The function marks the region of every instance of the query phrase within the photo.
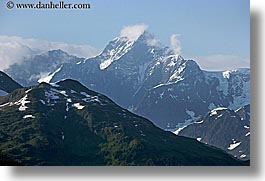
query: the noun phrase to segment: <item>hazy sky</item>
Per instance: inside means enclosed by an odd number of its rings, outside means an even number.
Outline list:
[[[161,1],[147,0],[135,0],[131,1],[127,0],[65,0],[65,2],[91,3],[91,9],[87,10],[22,10],[14,9],[10,10],[5,7],[7,0],[0,1],[0,35],[15,36],[45,40],[62,42],[74,44],[87,44],[97,48],[103,48],[107,42],[119,35],[120,30],[126,25],[145,24],[149,26],[149,31],[155,35],[164,44],[169,45],[171,34],[177,34],[181,44],[181,51],[183,56],[199,58],[207,67],[207,61],[211,57],[217,57],[220,61],[231,58],[230,65],[234,63],[238,66],[247,66],[249,59],[250,50],[249,29],[250,24],[249,17],[249,0],[165,0]],[[31,0],[14,0],[14,2],[40,2]],[[43,0],[41,2],[49,2],[50,0]],[[242,60],[242,65],[239,64]]]

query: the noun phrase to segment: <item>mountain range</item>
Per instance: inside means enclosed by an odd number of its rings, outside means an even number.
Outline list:
[[[235,111],[225,108],[218,108],[214,109],[206,115],[203,119],[199,120],[193,124],[189,125],[183,129],[179,130],[177,134],[181,136],[184,136],[197,139],[197,140],[210,145],[220,148],[234,156],[239,159],[246,160],[250,160],[250,104]]]
[[[229,71],[217,72],[212,72],[201,70],[198,64],[193,60],[186,60],[179,55],[177,55],[169,48],[155,42],[155,38],[149,32],[145,32],[135,40],[131,40],[126,37],[118,37],[109,42],[105,48],[98,56],[91,58],[79,58],[68,54],[60,50],[49,51],[48,53],[37,56],[32,59],[19,64],[15,64],[5,71],[15,80],[24,86],[36,85],[39,82],[55,82],[66,79],[72,79],[77,80],[90,89],[106,95],[116,102],[119,105],[137,114],[145,117],[149,119],[157,126],[163,129],[172,130],[176,130],[184,123],[188,124],[215,108],[220,107],[226,107],[235,110],[250,103],[249,99],[250,75],[250,69],[238,69]]]
[[[238,160],[218,149],[199,142],[193,139],[177,136],[172,133],[161,130],[145,118],[136,115],[127,110],[120,107],[107,97],[103,95],[88,89],[77,81],[71,80],[66,80],[53,84],[41,83],[35,86],[17,89],[4,97],[0,97],[0,138],[1,142],[0,147],[0,160],[6,159],[3,163],[15,163],[19,165],[128,165],[228,165],[246,165],[246,163]]]
[[[130,39],[126,37],[118,37],[109,42],[99,55],[91,58],[82,58],[70,55],[62,50],[53,50],[46,53],[35,56],[18,64],[14,64],[4,71],[16,81],[25,87],[36,87],[45,85],[58,86],[56,83],[61,84],[65,81],[72,85],[68,79],[73,79],[81,83],[89,89],[98,92],[98,94],[106,95],[125,111],[128,110],[130,114],[134,113],[142,118],[144,117],[149,120],[156,126],[164,130],[173,132],[178,135],[196,139],[204,144],[219,148],[237,158],[245,161],[250,159],[250,76],[250,69],[246,68],[239,68],[234,70],[218,71],[208,71],[202,70],[195,60],[186,60],[181,55],[175,54],[172,49],[157,42],[153,35],[145,31],[136,39]],[[1,94],[6,96],[13,90],[22,87],[18,84],[14,83],[14,88]],[[99,164],[114,164],[112,161],[108,162],[105,160]],[[183,164],[187,166],[188,162],[178,163],[172,162],[173,165],[178,164]],[[133,164],[131,163],[122,161],[116,164]],[[4,107],[7,100],[2,97]],[[134,164],[146,164],[146,162],[140,162]],[[65,109],[58,106],[58,110]],[[153,162],[156,166],[160,162]],[[37,164],[48,164],[43,162]],[[58,118],[52,117],[51,120]],[[43,96],[40,100],[44,100]],[[70,87],[63,87],[66,89]]]

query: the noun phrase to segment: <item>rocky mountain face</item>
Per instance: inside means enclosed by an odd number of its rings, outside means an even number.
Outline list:
[[[192,60],[186,60],[182,57],[174,53],[170,48],[160,45],[153,36],[145,31],[137,40],[131,40],[126,37],[119,37],[112,40],[98,56],[88,59],[73,57],[61,51],[50,52],[46,55],[40,55],[36,60],[25,62],[21,65],[15,65],[6,71],[20,83],[27,85],[37,84],[37,81],[54,82],[69,78],[77,80],[92,90],[105,94],[121,106],[133,112],[149,119],[154,123],[161,128],[173,131],[184,125],[188,125],[199,119],[212,109],[219,107],[226,107],[235,110],[242,106],[249,104],[249,93],[250,69],[239,69],[231,71],[217,72],[209,72],[201,70],[198,64]],[[41,67],[37,65],[41,62],[49,62]],[[36,64],[38,70],[33,70]]]
[[[188,60],[184,60],[183,69],[180,74],[172,75],[174,77],[178,77],[178,81],[161,84],[150,89],[142,100],[138,104],[136,108],[136,112],[148,118],[161,127],[173,131],[184,125],[190,124],[203,116],[212,109],[219,107],[227,107],[235,110],[242,106],[249,104],[250,91],[249,90],[250,74],[249,69],[240,69],[232,71],[220,72],[208,72],[202,71],[194,61]]]
[[[213,147],[208,146],[193,139],[177,136],[172,133],[161,130],[145,118],[138,116],[119,106],[107,97],[103,95],[88,89],[77,81],[69,80],[66,80],[53,84],[42,83],[36,86],[18,89],[4,97],[0,97],[0,161],[4,163],[20,165],[245,165],[245,164],[222,151]]]
[[[152,36],[145,32],[137,41],[130,41],[124,37],[120,37],[115,39],[109,43],[99,56],[91,59],[85,60],[76,64],[71,64],[64,66],[60,72],[54,76],[53,81],[58,81],[62,79],[71,78],[75,79],[83,83],[90,88],[107,95],[120,105],[126,108],[132,107],[140,97],[137,93],[142,94],[146,93],[139,90],[147,83],[145,83],[148,76],[148,68],[152,67],[158,61],[153,61],[160,59],[162,55],[170,55],[170,49],[156,46],[152,46],[148,43],[152,37]],[[158,77],[150,83],[160,81],[161,77]]]
[[[210,112],[205,117],[191,125],[188,126],[179,131],[178,135],[184,136],[197,139],[197,140],[207,144],[215,146],[222,149],[227,152],[235,156],[236,158],[244,160],[250,160],[250,109],[249,104],[235,111],[225,108],[218,108],[214,109]]]
[[[11,78],[6,74],[5,73],[0,71],[0,96],[4,96],[8,94],[9,93],[10,93],[16,89],[21,88],[23,87],[20,85]]]

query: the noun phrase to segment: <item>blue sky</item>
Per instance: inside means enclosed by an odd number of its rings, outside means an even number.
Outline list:
[[[99,48],[103,48],[107,42],[119,35],[120,30],[127,25],[143,23],[149,25],[149,31],[155,35],[164,44],[169,45],[169,39],[172,34],[179,34],[183,56],[191,57],[222,56],[220,55],[238,57],[245,60],[249,60],[250,48],[249,33],[250,35],[249,4],[249,0],[166,0],[162,1],[144,0],[107,0],[65,0],[65,2],[88,2],[92,5],[90,10],[17,10],[14,9],[10,10],[5,7],[6,1],[0,1],[0,35],[13,35],[20,36],[24,38],[32,38],[53,41],[60,41],[68,43],[81,44],[87,44]],[[31,0],[14,0],[14,2],[39,2]]]

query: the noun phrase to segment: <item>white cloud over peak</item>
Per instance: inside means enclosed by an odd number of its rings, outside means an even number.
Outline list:
[[[137,24],[135,25],[127,26],[123,27],[123,28],[120,32],[120,37],[127,37],[129,40],[134,41],[138,39],[144,32],[144,31],[148,29],[148,26],[145,24]]]
[[[153,39],[148,39],[146,43],[148,44],[146,45],[153,46],[160,46],[161,44],[161,43],[158,39],[152,38]]]
[[[26,39],[21,37],[15,36],[0,36],[0,70],[2,70],[7,68],[12,64],[21,62],[25,59],[34,55],[46,52],[50,50],[59,49],[60,49],[72,55],[74,55],[80,57],[86,57],[86,58],[94,56],[98,54],[99,50],[89,45],[83,45],[69,44],[61,42],[53,42],[44,40],[32,39]]]
[[[174,52],[174,53],[179,55],[180,53],[181,55],[181,48],[182,50],[181,46],[181,43],[179,39],[179,36],[181,35],[177,34],[172,34],[170,38],[170,45]]]

